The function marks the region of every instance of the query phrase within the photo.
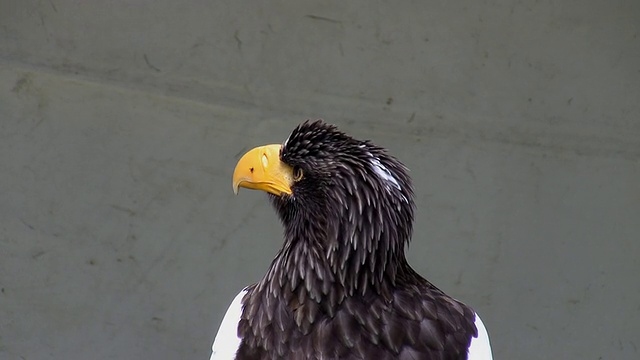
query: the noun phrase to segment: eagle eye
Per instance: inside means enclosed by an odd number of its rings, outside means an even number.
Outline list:
[[[297,182],[298,181],[300,181],[303,177],[303,171],[300,166],[295,166],[293,169],[293,180]]]

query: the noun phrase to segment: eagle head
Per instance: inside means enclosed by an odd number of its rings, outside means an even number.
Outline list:
[[[239,161],[233,174],[233,187],[236,194],[239,187],[262,190],[270,194],[271,200],[285,227],[285,245],[283,249],[294,253],[296,249],[306,254],[318,252],[318,261],[327,264],[327,275],[342,283],[348,292],[352,293],[358,288],[364,292],[372,285],[384,281],[394,281],[397,270],[395,264],[404,262],[404,248],[411,236],[414,207],[413,192],[410,178],[406,167],[382,148],[367,141],[356,140],[321,120],[307,121],[297,126],[283,143],[257,147],[249,151]]]

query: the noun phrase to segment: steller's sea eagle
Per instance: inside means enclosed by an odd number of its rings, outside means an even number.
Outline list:
[[[413,359],[492,359],[488,335],[482,322],[473,309],[447,295],[413,270],[406,260],[405,249],[411,237],[414,212],[414,196],[407,168],[384,149],[368,141],[359,141],[340,131],[334,126],[319,120],[314,122],[306,121],[295,128],[284,143],[257,147],[246,153],[238,162],[233,175],[233,190],[237,193],[239,187],[266,191],[284,226],[284,242],[263,279],[240,292],[227,311],[214,341],[212,360],[319,359]]]

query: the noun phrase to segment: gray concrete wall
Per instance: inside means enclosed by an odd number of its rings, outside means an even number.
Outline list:
[[[306,118],[324,117],[355,136],[386,146],[412,169],[418,204],[415,238],[409,250],[410,261],[418,271],[451,294],[477,308],[490,330],[497,359],[637,359],[640,345],[640,19],[639,1],[428,1],[410,2],[330,1],[143,1],[3,0],[0,9],[0,359],[205,359],[224,310],[237,291],[260,278],[280,244],[280,227],[263,194],[247,191],[234,198],[230,184],[231,171],[240,154],[254,145],[282,141],[295,124]]]

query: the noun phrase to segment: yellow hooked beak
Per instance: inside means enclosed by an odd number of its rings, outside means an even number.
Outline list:
[[[279,160],[281,144],[273,144],[271,145],[259,146],[249,151],[238,161],[233,174],[233,189],[235,194],[237,194],[240,186],[250,189],[262,190],[278,196],[285,194],[292,195],[291,186],[293,183],[293,168]]]

